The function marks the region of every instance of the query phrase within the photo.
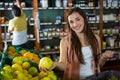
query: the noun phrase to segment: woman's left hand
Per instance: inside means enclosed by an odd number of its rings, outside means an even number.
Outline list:
[[[112,58],[114,56],[115,52],[115,51],[108,50],[104,52],[104,57],[108,59],[108,58]]]

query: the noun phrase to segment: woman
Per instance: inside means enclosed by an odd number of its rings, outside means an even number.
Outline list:
[[[102,67],[107,59],[108,58],[112,57],[114,55],[114,51],[107,51],[103,54],[100,57],[101,46],[100,39],[98,35],[94,34],[93,33],[90,28],[90,24],[89,26],[85,13],[79,8],[73,8],[68,14],[68,33],[67,37],[63,38],[60,43],[60,58],[59,62],[54,62],[53,68],[57,68],[64,71],[64,75],[63,80],[78,80],[83,79],[91,75],[93,75],[99,72],[100,72],[100,67]],[[41,71],[43,68],[41,69],[40,67]]]

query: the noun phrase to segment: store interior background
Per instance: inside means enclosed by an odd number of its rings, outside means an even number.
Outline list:
[[[104,52],[106,50],[114,50],[116,51],[116,55],[111,59],[109,59],[105,66],[103,70],[110,69],[119,70],[120,65],[116,64],[119,62],[120,56],[120,0],[20,0],[21,2],[21,4],[27,16],[28,26],[28,43],[30,47],[30,49],[33,49],[42,54],[45,56],[50,56],[53,60],[58,61],[59,59],[59,45],[61,38],[65,36],[66,35],[67,17],[66,18],[68,10],[74,7],[79,7],[85,11],[88,19],[89,23],[93,25],[94,26],[90,28],[94,31],[93,32],[100,35],[102,44],[102,52]],[[7,42],[7,44],[11,45],[12,34],[7,33],[8,23],[9,21],[12,17],[11,11],[12,1],[14,0],[3,0],[5,1],[0,1],[0,46],[1,51],[3,50],[4,46],[4,42]],[[39,16],[38,17],[40,21],[39,25],[40,29],[40,30],[37,29],[38,26],[35,25],[36,16],[37,12]],[[111,66],[111,67],[108,65],[117,65],[115,66]],[[38,30],[39,32],[39,34],[37,34],[37,32]]]

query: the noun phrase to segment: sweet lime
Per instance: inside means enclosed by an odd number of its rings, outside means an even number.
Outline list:
[[[49,75],[47,74],[49,73],[42,71],[39,73],[39,77],[42,78]]]
[[[14,72],[13,71],[11,67],[12,66],[4,66],[3,69],[3,71],[10,73]]]
[[[35,67],[31,67],[28,69],[28,73],[32,75],[33,76],[37,75],[38,73],[38,69]]]
[[[49,77],[45,77],[40,80],[51,80],[51,78]]]
[[[15,71],[22,71],[22,68],[20,64],[15,63],[15,64],[12,65],[12,69]]]
[[[25,69],[29,69],[31,65],[30,64],[29,62],[23,62],[22,64],[22,68]]]
[[[22,64],[22,60],[24,60],[20,57],[15,57],[12,62],[12,64],[16,64],[16,63],[21,65]]]
[[[48,69],[52,67],[53,66],[53,62],[51,58],[47,57],[42,57],[44,58],[41,58],[39,63],[39,67],[48,68]]]

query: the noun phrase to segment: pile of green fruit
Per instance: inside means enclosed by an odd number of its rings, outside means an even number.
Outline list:
[[[27,60],[32,62],[39,63],[40,58],[38,54],[28,51],[30,50],[23,49],[17,50],[20,49],[13,46],[9,46],[6,53],[8,57],[13,58],[17,57],[21,57],[22,59]]]
[[[45,73],[41,71],[39,71],[38,67],[31,65],[30,62],[26,61],[23,61],[20,57],[16,57],[12,60],[11,65],[5,64],[4,65],[1,71],[0,72],[0,80],[57,80],[57,76],[55,75],[54,71],[46,72]]]

